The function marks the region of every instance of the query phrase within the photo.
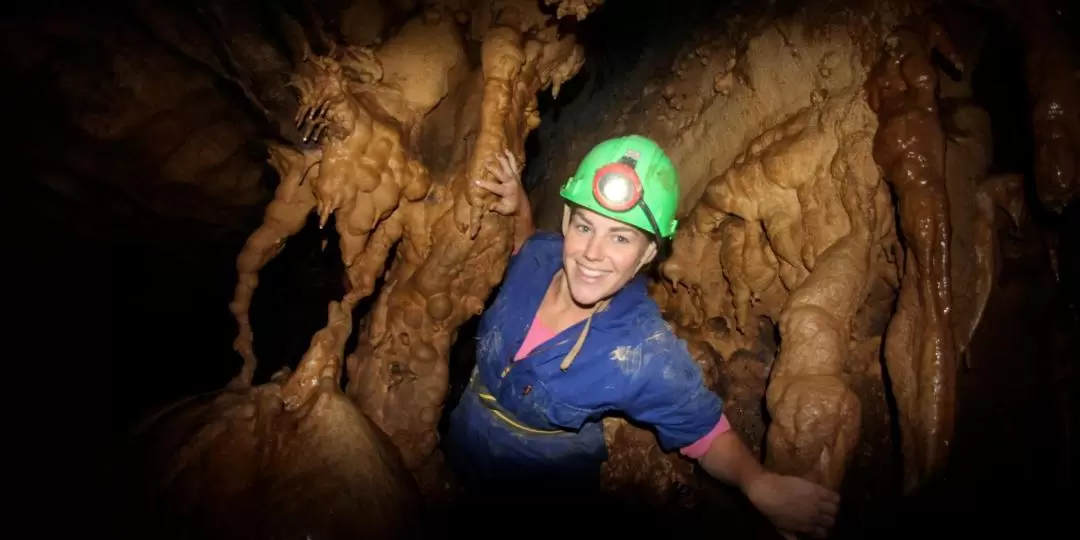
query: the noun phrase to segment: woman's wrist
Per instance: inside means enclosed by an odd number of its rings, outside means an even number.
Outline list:
[[[748,464],[746,470],[742,471],[738,486],[743,493],[749,497],[754,485],[769,474],[767,470],[755,461],[753,466]]]
[[[710,475],[733,486],[737,487],[745,493],[751,490],[756,483],[768,473],[746,446],[734,430],[730,430],[716,436],[705,455],[699,458],[699,462]]]
[[[522,195],[517,211],[514,217],[514,229],[513,236],[514,244],[512,254],[517,254],[526,240],[533,234],[535,227],[533,223],[531,208],[526,196]]]

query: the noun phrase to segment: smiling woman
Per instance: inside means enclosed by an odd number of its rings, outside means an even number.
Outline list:
[[[581,310],[588,310],[617,292],[655,258],[657,253],[656,242],[641,230],[583,208],[576,206],[567,210],[568,224],[564,228],[563,262],[568,291],[575,307]]]
[[[608,456],[602,424],[603,417],[620,413],[655,428],[660,446],[697,460],[712,476],[736,485],[780,530],[824,536],[832,525],[839,499],[835,493],[802,479],[766,472],[730,428],[720,398],[708,389],[684,342],[675,336],[648,294],[642,268],[654,260],[675,232],[679,193],[677,173],[670,159],[655,142],[635,134],[606,141],[591,150],[560,192],[565,203],[562,234],[539,232],[523,240],[521,232],[534,230],[518,175],[520,169],[508,154],[489,170],[498,182],[476,182],[500,198],[493,210],[517,215],[520,248],[512,258],[495,301],[480,319],[476,365],[464,394],[451,412],[445,444],[448,460],[470,494],[482,493],[485,505],[518,504],[531,497],[589,504],[598,493],[601,466]]]

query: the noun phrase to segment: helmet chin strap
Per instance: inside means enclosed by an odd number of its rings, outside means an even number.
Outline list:
[[[666,258],[668,249],[666,243],[659,233],[659,228],[655,219],[648,207],[644,202],[644,197],[643,195],[636,205],[636,206],[640,207],[647,218],[653,231],[659,254],[661,259]]]

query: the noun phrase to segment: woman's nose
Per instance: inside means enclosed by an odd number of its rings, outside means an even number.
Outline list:
[[[602,253],[602,242],[600,238],[593,236],[595,237],[590,238],[586,247],[584,254],[587,260],[600,260],[603,258]]]

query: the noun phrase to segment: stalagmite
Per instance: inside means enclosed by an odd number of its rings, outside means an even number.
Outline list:
[[[848,335],[855,315],[868,292],[878,210],[874,201],[877,174],[869,155],[871,142],[868,133],[862,132],[840,141],[843,152],[833,164],[833,178],[842,183],[841,192],[850,230],[821,254],[809,276],[790,295],[779,320],[781,341],[780,353],[767,390],[766,399],[772,420],[768,431],[766,463],[774,470],[811,479],[833,489],[839,489],[859,436],[861,419],[859,399],[845,384],[843,371],[848,362],[850,344]]]
[[[909,491],[942,469],[954,429],[956,354],[951,317],[950,219],[945,177],[945,142],[937,107],[937,70],[931,63],[931,51],[938,50],[958,68],[963,68],[943,30],[931,21],[915,20],[895,30],[886,40],[886,50],[867,82],[870,103],[882,123],[875,138],[874,157],[897,193],[901,227],[907,247],[899,301],[885,341],[885,355],[899,408],[905,466],[905,485]]]
[[[233,346],[243,359],[241,370],[230,386],[241,388],[251,385],[257,362],[253,348],[253,333],[249,317],[251,301],[258,284],[258,272],[284,248],[287,239],[302,229],[316,204],[309,177],[318,175],[322,154],[319,150],[300,150],[271,142],[268,146],[271,164],[279,173],[281,179],[273,200],[266,209],[262,224],[248,239],[237,258],[236,264],[238,275],[234,298],[229,307],[237,322],[239,330]]]
[[[1035,183],[1038,196],[1043,205],[1054,212],[1061,212],[1080,195],[1080,69],[1067,36],[1069,24],[1061,12],[1065,7],[1056,0],[1037,0],[1023,3],[1014,14],[1023,23],[1027,40],[1026,79],[1032,103],[1032,129],[1035,141]]]
[[[127,498],[116,508],[124,534],[132,537],[229,539],[352,538],[369,535],[376,538],[423,538],[421,494],[390,441],[339,389],[344,345],[353,320],[338,302],[330,304],[328,326],[318,332],[295,373],[279,372],[270,383],[187,398],[151,416],[136,430],[118,459]]]
[[[870,157],[872,118],[863,103],[846,100],[835,100],[805,111],[754,140],[732,168],[709,184],[680,240],[719,231],[723,269],[730,286],[734,328],[748,332],[752,309],[778,321],[781,339],[780,354],[773,368],[766,399],[773,422],[769,428],[767,461],[775,470],[807,477],[836,489],[859,434],[859,403],[841,376],[848,357],[848,334],[855,312],[866,296],[872,268],[872,246],[881,241],[878,191],[881,182]],[[692,267],[681,256],[694,257],[693,251],[681,251],[665,265],[664,274],[678,288]],[[849,219],[821,221],[814,215],[824,208],[841,209]],[[780,300],[782,307],[761,312],[753,298]],[[723,256],[727,249],[734,249],[734,255]],[[880,212],[889,215],[887,205]]]
[[[982,248],[979,228],[980,210],[977,194],[979,183],[985,180],[991,165],[993,140],[989,114],[965,97],[944,97],[948,84],[942,84],[942,121],[945,133],[945,165],[944,169],[952,228],[950,238],[950,278],[953,310],[951,318],[958,357],[969,363],[968,353],[971,336],[978,322],[985,298],[979,289],[988,277],[983,273],[990,269],[979,261],[978,254]]]
[[[957,355],[971,369],[970,346],[987,305],[998,271],[997,256],[997,212],[1000,208],[1011,218],[1014,231],[1019,230],[1024,213],[1023,180],[1019,174],[1001,174],[986,178],[992,163],[993,141],[989,114],[970,100],[970,90],[964,87],[969,81],[963,80],[959,83],[943,84],[943,95],[949,87],[949,110],[942,113],[946,139],[945,168],[952,227],[950,240],[951,274],[953,309],[952,320]],[[968,71],[963,79],[970,79]]]
[[[976,201],[977,215],[975,220],[974,251],[974,263],[977,269],[974,287],[974,300],[971,316],[959,337],[970,345],[984,313],[994,284],[1000,273],[997,234],[999,230],[996,219],[998,210],[1002,210],[1009,216],[1013,230],[1020,230],[1022,220],[1025,214],[1023,191],[1023,176],[1016,174],[1005,174],[988,177],[978,186],[975,197]]]
[[[300,104],[295,120],[304,140],[319,144],[319,149],[306,151],[304,155],[317,156],[314,163],[296,164],[303,169],[294,171],[292,164],[279,159],[273,162],[285,184],[295,177],[306,182],[302,188],[280,191],[274,197],[279,206],[290,204],[283,197],[293,196],[293,190],[315,200],[313,206],[292,210],[297,214],[273,245],[280,245],[286,237],[299,231],[311,210],[317,211],[321,228],[333,214],[348,278],[348,289],[342,303],[350,312],[359,301],[372,293],[389,252],[402,233],[389,218],[403,201],[416,201],[427,195],[430,184],[427,169],[409,154],[417,150],[409,138],[428,111],[443,98],[459,64],[464,62],[455,29],[447,23],[432,25],[417,18],[377,52],[358,47],[335,48],[329,56],[313,56],[309,50],[294,83],[300,93]],[[237,260],[241,278],[232,308],[241,329],[235,346],[246,361],[240,380],[250,382],[255,360],[251,342],[253,338],[247,314],[259,270],[269,259],[263,253],[262,236],[269,234],[265,226],[256,232]],[[431,69],[440,74],[423,85],[398,64],[411,62],[421,69]],[[424,52],[436,48],[438,53],[419,56],[427,62],[417,64],[410,53]],[[421,44],[419,52],[400,45],[401,39]],[[272,204],[265,220],[272,220],[270,212],[276,210]],[[403,89],[402,81],[414,82]]]

